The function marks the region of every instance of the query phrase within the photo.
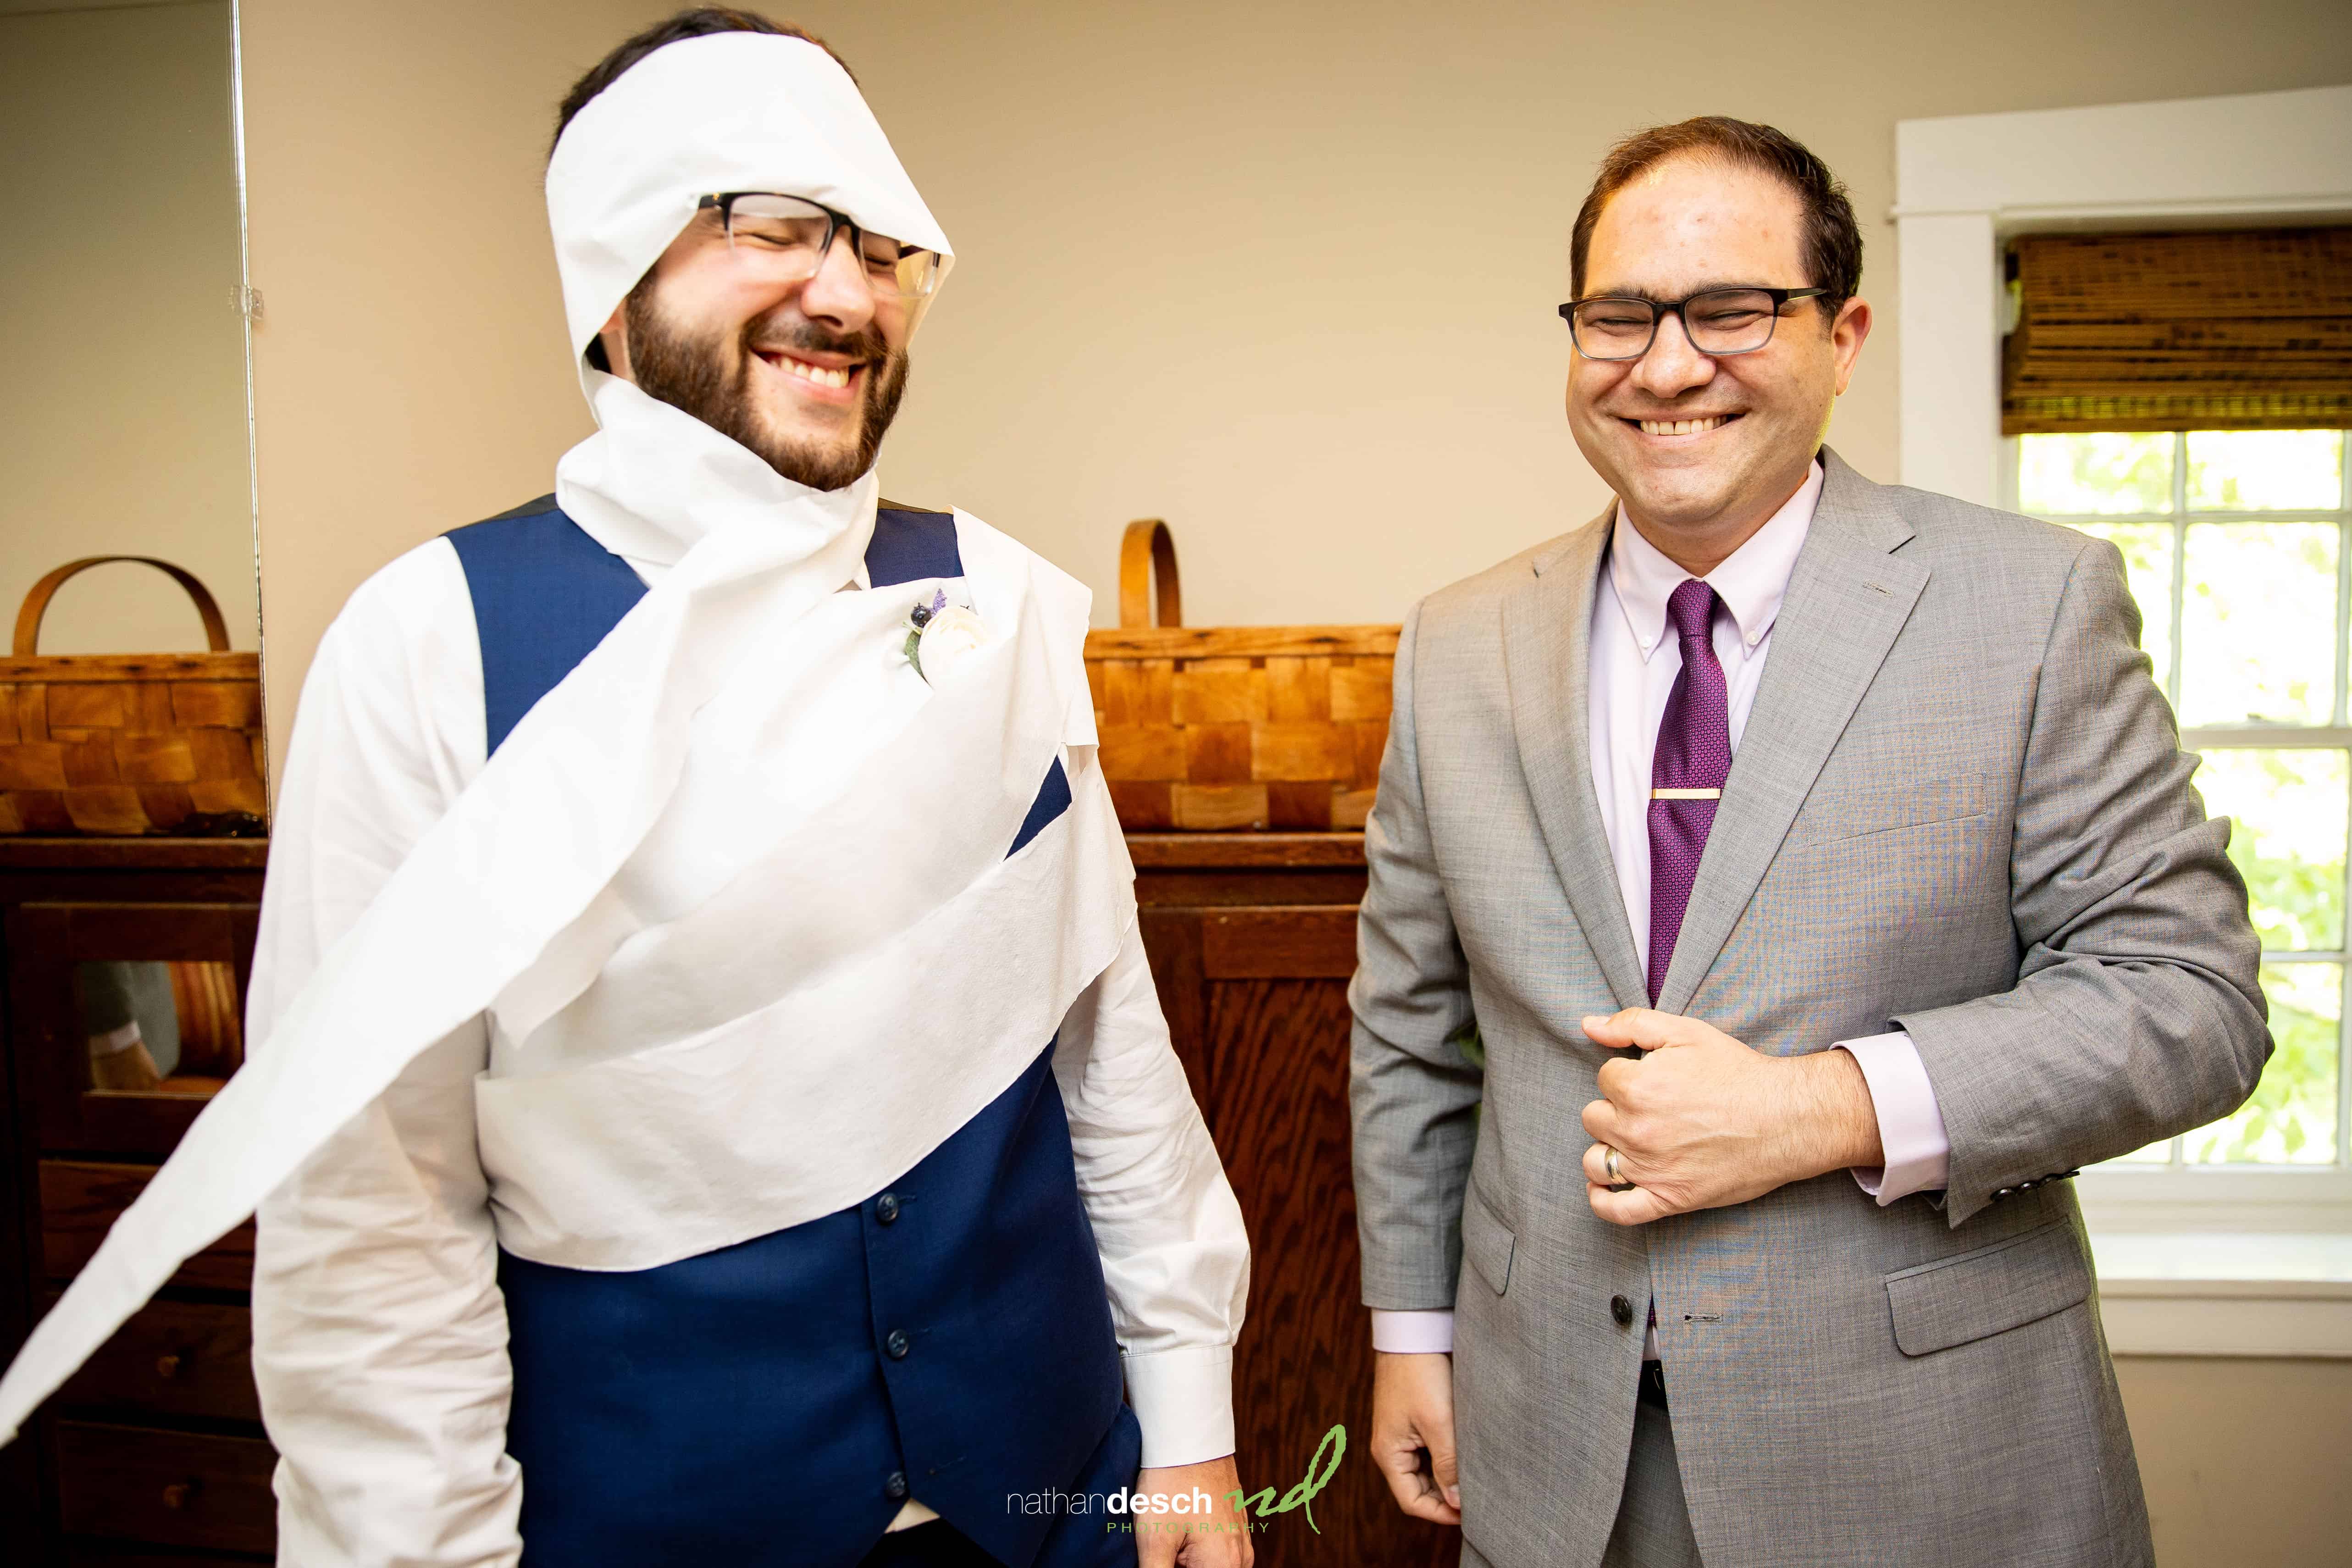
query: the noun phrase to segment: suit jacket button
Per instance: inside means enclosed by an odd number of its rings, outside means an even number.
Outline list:
[[[1634,1311],[1633,1305],[1627,1297],[1621,1294],[1611,1297],[1610,1306],[1611,1315],[1620,1328],[1630,1326],[1633,1322]]]
[[[2008,1187],[2002,1187],[1995,1190],[1992,1197],[1996,1200],[2004,1199],[2008,1196],[2012,1195],[2014,1189]]]
[[[905,1359],[910,1349],[910,1339],[904,1330],[893,1330],[886,1337],[883,1349],[892,1360]]]
[[[886,1480],[884,1489],[887,1499],[896,1501],[904,1500],[908,1496],[910,1489],[903,1471],[893,1471]]]
[[[877,1198],[876,1212],[878,1222],[883,1225],[891,1225],[900,1215],[900,1201],[894,1193],[886,1192]]]

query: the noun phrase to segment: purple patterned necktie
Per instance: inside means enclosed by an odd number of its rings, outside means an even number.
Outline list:
[[[1647,815],[1652,873],[1647,984],[1653,1005],[1660,995],[1730,763],[1726,678],[1713,648],[1711,628],[1717,598],[1707,584],[1693,578],[1681,583],[1668,600],[1668,613],[1680,644],[1682,664],[1664,709],[1654,754],[1652,795]]]

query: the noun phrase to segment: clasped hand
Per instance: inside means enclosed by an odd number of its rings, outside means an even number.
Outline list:
[[[1703,1021],[1643,1007],[1581,1020],[1587,1037],[1608,1048],[1648,1053],[1612,1058],[1599,1068],[1601,1098],[1584,1106],[1581,1124],[1595,1142],[1582,1158],[1590,1202],[1600,1217],[1620,1225],[1642,1225],[1672,1215],[1750,1201],[1782,1185],[1846,1166],[1874,1166],[1883,1162],[1874,1112],[1860,1067],[1847,1051],[1833,1048],[1789,1058],[1766,1056]],[[1605,1162],[1611,1148],[1618,1152],[1617,1176],[1631,1188],[1612,1192]]]

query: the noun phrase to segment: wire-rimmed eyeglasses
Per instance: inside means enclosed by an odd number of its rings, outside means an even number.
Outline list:
[[[1560,304],[1559,313],[1569,325],[1575,347],[1585,358],[1600,361],[1640,360],[1653,345],[1660,319],[1670,314],[1678,318],[1694,350],[1713,357],[1753,353],[1769,342],[1780,312],[1790,301],[1827,295],[1826,288],[1780,289],[1742,286],[1708,289],[1676,301],[1661,301],[1635,296],[1598,295]]]
[[[781,284],[803,282],[817,275],[838,234],[846,234],[875,294],[915,300],[928,296],[935,289],[940,271],[939,255],[864,229],[847,216],[804,198],[761,191],[705,194],[698,200],[698,210],[716,210],[737,263],[755,269],[765,279]]]

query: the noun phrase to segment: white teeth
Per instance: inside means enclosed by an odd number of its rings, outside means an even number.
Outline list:
[[[1642,432],[1652,435],[1682,435],[1704,433],[1719,427],[1727,422],[1727,416],[1711,416],[1706,418],[1678,420],[1643,420],[1638,422]]]
[[[847,368],[827,368],[799,361],[788,355],[779,355],[774,362],[787,373],[816,384],[835,387],[845,387],[849,383],[852,372]]]

